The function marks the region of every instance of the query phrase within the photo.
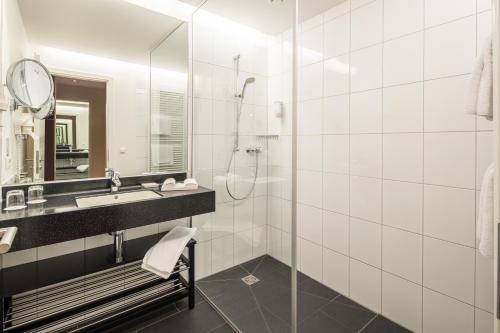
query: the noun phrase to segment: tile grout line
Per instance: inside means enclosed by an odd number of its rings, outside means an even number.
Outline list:
[[[384,219],[383,209],[384,205],[384,190],[383,181],[380,181],[380,191],[381,195],[380,206],[380,245],[380,289],[380,314],[384,313],[383,312],[383,300],[384,296],[383,279],[383,254],[384,230],[382,226]],[[385,0],[382,0],[382,40],[384,40],[385,34]],[[382,73],[381,71],[382,87],[384,84],[385,77],[384,74],[384,63],[385,49],[386,45],[384,42],[382,45]],[[382,179],[384,175],[384,136],[382,133],[381,142],[381,147],[382,163],[381,167]],[[383,89],[381,92],[382,114],[381,118],[382,122],[381,126],[383,134],[384,130],[384,111],[383,113],[384,98]]]
[[[424,280],[424,244],[425,240],[424,233],[424,217],[425,193],[424,195],[425,186],[423,183],[421,186],[421,216],[420,220],[421,226],[420,225],[421,231],[421,244],[420,263],[422,268],[421,273],[421,300],[420,309],[421,313],[420,324],[420,330],[423,331],[424,323],[424,286],[423,288]],[[421,110],[422,114],[422,184],[425,180],[425,109],[425,81],[423,81],[421,95],[422,93],[422,106]],[[425,1],[422,1],[422,9],[423,13],[422,18],[423,29],[422,38],[422,47],[423,51],[422,64],[422,79],[425,80],[425,76],[426,56],[425,58],[427,30],[425,28],[425,9],[426,11]]]

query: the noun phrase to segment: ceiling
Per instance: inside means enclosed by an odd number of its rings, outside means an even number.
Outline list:
[[[284,0],[282,4],[273,5],[269,4],[269,0],[208,0],[201,8],[210,12],[228,19],[253,28],[261,32],[274,35],[282,32],[292,27],[295,0]],[[346,0],[299,0],[299,20],[302,21],[309,19],[334,6]],[[200,3],[200,0],[179,0],[185,3],[196,5]]]
[[[161,40],[178,26],[182,21],[172,17],[120,0],[18,0],[28,39],[32,43],[77,52],[145,65],[149,64],[149,51]]]

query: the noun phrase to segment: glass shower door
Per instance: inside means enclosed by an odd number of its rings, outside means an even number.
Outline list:
[[[193,174],[201,184],[216,191],[216,213],[193,218],[193,226],[198,227],[197,264],[197,285],[201,293],[238,329],[244,332],[292,332],[291,310],[292,192],[292,84],[293,1],[276,6],[263,1],[256,2],[251,0],[234,2],[208,0],[193,16],[192,35],[193,49],[192,58],[193,80]]]

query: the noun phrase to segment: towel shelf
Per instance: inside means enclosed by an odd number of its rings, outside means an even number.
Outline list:
[[[0,332],[84,332],[91,331],[108,326],[125,317],[129,318],[132,313],[147,310],[148,307],[178,300],[187,297],[190,309],[194,307],[194,250],[195,240],[187,244],[188,257],[182,255],[178,261],[169,279],[164,279],[141,268],[142,260],[137,260],[65,281],[9,296],[4,295],[1,303],[2,309]]]

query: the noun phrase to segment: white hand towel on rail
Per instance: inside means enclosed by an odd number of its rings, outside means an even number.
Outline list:
[[[490,36],[487,40],[474,68],[472,74],[470,81],[470,89],[466,109],[466,113],[485,117],[485,118],[492,121],[493,115],[492,99],[493,77],[492,46],[492,41]]]
[[[493,233],[494,215],[494,173],[495,169],[492,163],[486,170],[483,176],[480,193],[479,204],[479,209],[477,227],[477,238],[479,241],[479,251],[484,256],[491,257],[493,254],[493,247],[494,237]]]
[[[189,228],[180,226],[176,226],[169,232],[156,244],[151,248],[148,251],[143,259],[142,268],[151,272],[167,280],[172,273],[184,249],[189,241],[194,235],[197,229],[195,228]]]

